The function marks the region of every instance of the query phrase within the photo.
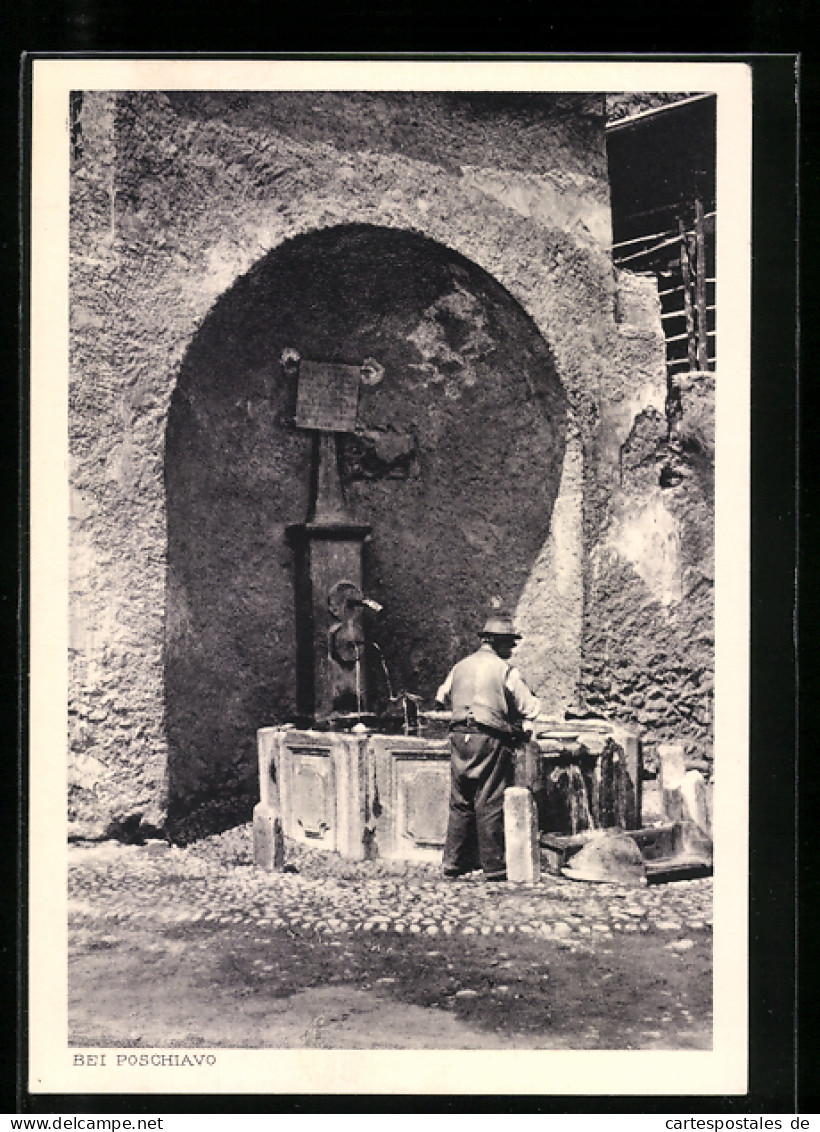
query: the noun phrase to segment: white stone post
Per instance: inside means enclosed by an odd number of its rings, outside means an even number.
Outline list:
[[[710,791],[701,773],[696,770],[689,770],[684,775],[681,786],[681,790],[684,819],[692,821],[710,840],[712,836],[712,820]]]
[[[260,801],[255,807],[253,813],[253,851],[255,864],[269,871],[281,871],[284,867],[285,850],[277,786],[271,774],[271,767],[274,762],[278,733],[275,728],[264,728],[257,732],[260,793]]]
[[[537,883],[540,879],[540,852],[537,813],[534,799],[530,790],[524,787],[510,787],[504,793],[504,822],[507,880],[517,883]]]

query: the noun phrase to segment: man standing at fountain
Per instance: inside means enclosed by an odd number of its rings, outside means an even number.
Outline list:
[[[517,669],[508,663],[520,635],[514,631],[511,617],[497,614],[489,618],[480,634],[482,643],[478,650],[455,665],[436,693],[436,700],[444,705],[449,698],[451,709],[450,739],[451,781],[448,827],[443,860],[444,875],[453,879],[481,865],[487,880],[506,880],[503,808],[504,791],[513,781],[513,748],[522,735],[522,729],[530,731],[541,708],[538,700],[527,687]]]

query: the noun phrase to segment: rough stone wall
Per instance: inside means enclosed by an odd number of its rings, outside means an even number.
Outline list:
[[[599,491],[609,474],[618,477],[612,492],[598,494],[590,525],[589,577],[585,621],[582,697],[585,708],[641,727],[649,764],[658,742],[683,742],[690,757],[711,760],[714,675],[714,373],[687,374],[666,385],[656,279],[619,273],[619,328],[623,341],[622,355],[629,363],[622,393],[603,406],[597,449]]]
[[[74,162],[71,199],[71,267],[69,419],[70,496],[69,817],[116,823],[130,818],[157,827],[164,819],[166,795],[166,751],[161,692],[163,617],[162,582],[165,558],[165,522],[162,507],[163,453],[162,436],[166,405],[152,360],[175,349],[160,290],[152,289],[153,260],[146,246],[129,247],[118,204],[117,98],[98,93],[82,119],[82,157]]]
[[[356,325],[346,345],[355,353],[370,333],[389,341],[393,316],[399,319],[405,363],[413,363],[443,404],[470,396],[464,377],[482,365],[481,390],[496,372],[515,390],[537,370],[539,350],[555,378],[547,415],[522,408],[504,419],[490,406],[519,463],[500,508],[515,516],[522,486],[532,488],[532,464],[545,460],[541,523],[524,522],[524,541],[509,548],[510,579],[491,570],[486,577],[515,603],[524,634],[518,659],[551,711],[575,702],[582,662],[585,540],[599,539],[618,480],[619,442],[601,443],[601,406],[614,405],[624,430],[634,383],[631,347],[615,322],[602,98],[583,95],[268,94],[110,93],[85,93],[76,118],[72,175],[70,452],[72,497],[71,816],[146,826],[163,822],[169,791],[169,724],[184,733],[185,713],[169,694],[168,661],[177,643],[193,633],[211,660],[206,687],[218,687],[212,666],[222,644],[226,669],[243,653],[246,638],[226,627],[243,623],[225,581],[240,560],[242,579],[250,578],[254,549],[269,547],[271,524],[302,518],[284,487],[286,517],[268,500],[238,558],[220,562],[213,601],[226,626],[216,641],[191,620],[184,571],[196,573],[196,555],[183,551],[185,523],[206,515],[202,492],[186,513],[185,477],[197,464],[187,445],[245,433],[251,420],[259,438],[269,426],[276,362],[262,346],[278,345],[280,330],[262,332],[265,311],[234,308],[220,340],[221,357],[208,357],[208,315],[230,309],[233,284],[251,294],[266,256],[309,234],[344,226],[413,233],[446,250],[447,279],[380,312],[380,326]],[[287,675],[271,669],[275,650],[250,645],[253,670],[270,672],[269,692],[257,682],[224,705],[233,737],[214,732],[198,753],[204,767],[222,767],[244,813],[253,796],[254,765],[248,736],[288,708]],[[414,451],[396,452],[415,426],[380,409],[367,424],[372,452],[351,456],[348,488],[354,503],[379,530],[377,511],[395,507],[395,491],[417,491],[413,514],[423,513],[423,480],[352,473],[356,459],[413,469]],[[453,558],[432,570],[430,590],[403,593],[393,609],[445,610],[432,663],[418,641],[407,640],[401,683],[419,668],[426,688],[439,664],[455,657],[481,617],[471,603],[485,592],[473,582],[442,600],[438,579]],[[209,403],[201,374],[250,355],[253,363],[231,403],[231,382]],[[167,433],[173,398],[181,413],[221,405],[214,426]],[[415,434],[420,468],[433,453],[434,414],[428,404]],[[555,406],[565,398],[566,434],[547,439]],[[374,577],[387,577],[386,546],[373,539]],[[250,607],[263,608],[276,594],[257,578]],[[465,459],[461,476],[482,484],[481,464]],[[471,519],[462,532],[471,549],[485,537]],[[529,363],[517,365],[516,347],[532,331]],[[305,452],[295,437],[291,469],[298,479]],[[170,516],[176,519],[177,560],[169,559]],[[508,521],[494,521],[499,563]],[[263,496],[263,476],[248,485],[248,498]],[[223,535],[236,517],[222,501]],[[197,785],[187,779],[183,794],[194,799]],[[172,483],[175,503],[169,516],[166,488]],[[288,611],[280,604],[282,641]],[[439,530],[451,530],[439,509]],[[276,569],[289,568],[283,551]]]

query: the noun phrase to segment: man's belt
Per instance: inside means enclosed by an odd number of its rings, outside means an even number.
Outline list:
[[[501,740],[508,741],[514,741],[514,735],[512,731],[494,727],[480,722],[471,718],[466,720],[453,721],[450,725],[449,731],[454,732],[471,734],[486,734]]]

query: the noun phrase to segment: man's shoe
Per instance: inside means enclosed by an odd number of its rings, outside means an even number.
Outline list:
[[[485,874],[485,881],[507,881],[507,875],[506,870],[502,872],[492,873]]]
[[[471,870],[444,867],[443,872],[443,877],[446,879],[456,879],[467,874]]]

